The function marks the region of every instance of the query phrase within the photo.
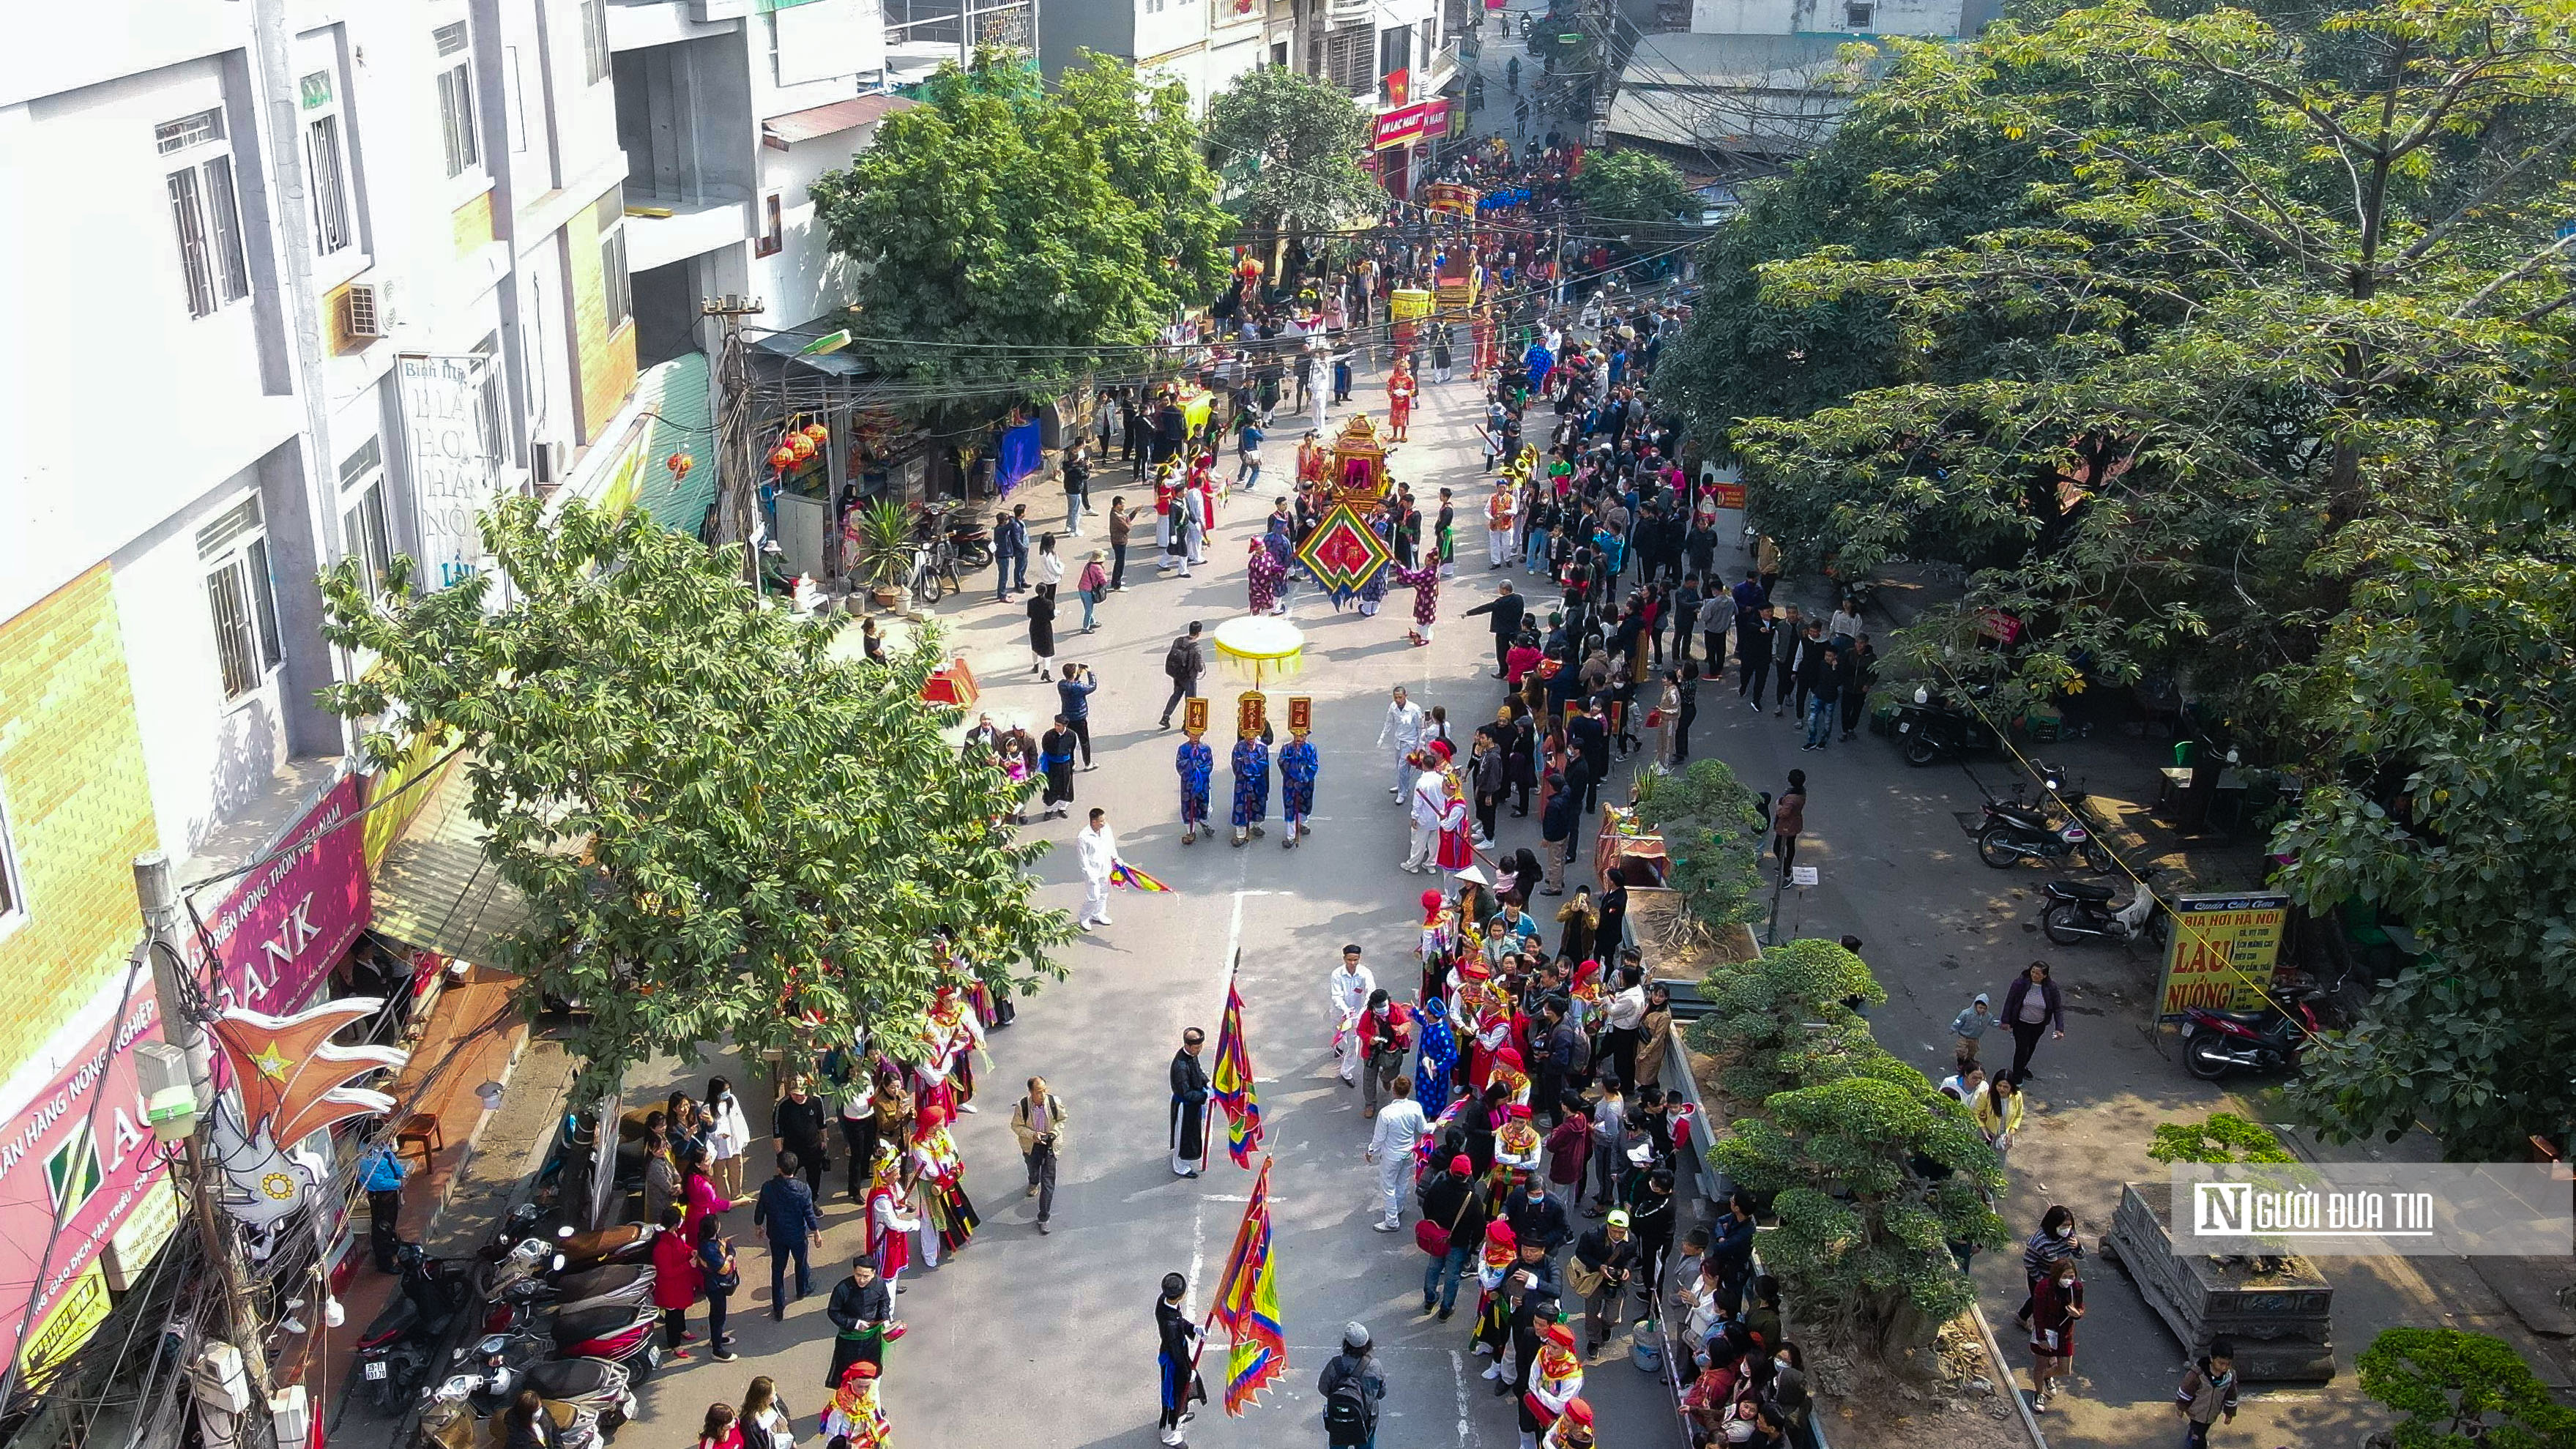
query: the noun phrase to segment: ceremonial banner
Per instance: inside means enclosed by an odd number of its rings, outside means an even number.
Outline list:
[[[1226,1328],[1231,1342],[1223,1404],[1228,1416],[1240,1417],[1261,1390],[1285,1373],[1289,1365],[1275,1284],[1268,1191],[1270,1163],[1265,1159],[1238,1230],[1211,1313],[1211,1321]]]
[[[1386,543],[1348,503],[1333,504],[1296,553],[1328,597],[1338,606],[1347,602],[1394,559]]]
[[[1250,1169],[1250,1155],[1261,1147],[1262,1130],[1253,1073],[1244,1036],[1240,993],[1230,973],[1227,998],[1221,1022],[1214,1066],[1211,1077],[1211,1093],[1228,1117],[1228,1151],[1238,1166]]]

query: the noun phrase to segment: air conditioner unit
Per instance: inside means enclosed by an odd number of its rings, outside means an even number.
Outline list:
[[[353,283],[343,293],[342,320],[347,336],[358,339],[379,339],[390,335],[389,321],[382,306],[378,286],[368,283]]]
[[[564,482],[570,463],[570,449],[568,444],[558,441],[536,441],[531,448],[531,463],[534,483],[541,487],[557,487]]]

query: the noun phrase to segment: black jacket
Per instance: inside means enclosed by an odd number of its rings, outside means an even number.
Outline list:
[[[1526,617],[1527,601],[1516,592],[1499,595],[1486,603],[1465,611],[1468,616],[1489,615],[1490,632],[1499,637],[1510,638],[1517,635]]]
[[[1587,1230],[1577,1242],[1574,1251],[1575,1258],[1589,1270],[1612,1272],[1623,1277],[1636,1266],[1639,1245],[1633,1236],[1614,1243],[1610,1240],[1607,1227],[1598,1225]]]
[[[1209,1078],[1198,1058],[1185,1050],[1178,1050],[1175,1054],[1170,1070],[1170,1087],[1174,1097],[1194,1105],[1204,1104],[1209,1096]]]
[[[893,1319],[894,1309],[891,1290],[881,1278],[862,1287],[854,1278],[845,1277],[834,1288],[827,1305],[827,1317],[842,1332],[855,1332],[863,1326],[881,1327]]]
[[[820,1098],[810,1096],[801,1104],[792,1098],[782,1098],[774,1108],[772,1136],[784,1144],[785,1148],[805,1157],[822,1146],[829,1113]]]
[[[1419,1196],[1423,1220],[1451,1229],[1451,1248],[1472,1248],[1482,1242],[1488,1214],[1483,1197],[1472,1180],[1443,1171],[1425,1183]]]
[[[1157,1297],[1155,1315],[1161,1354],[1173,1363],[1186,1366],[1190,1362],[1198,1331],[1182,1308]]]
[[[1507,1201],[1505,1215],[1521,1244],[1537,1243],[1552,1254],[1571,1237],[1563,1207],[1553,1197],[1541,1196],[1535,1203],[1525,1194],[1516,1194]]]

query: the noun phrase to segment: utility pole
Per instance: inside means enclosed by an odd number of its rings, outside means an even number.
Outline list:
[[[719,318],[723,333],[717,355],[717,420],[718,543],[740,545],[743,551],[743,578],[751,586],[755,607],[759,596],[759,562],[753,529],[756,465],[751,434],[751,382],[740,318],[764,312],[763,301],[729,294],[701,302],[701,315]]]
[[[198,1128],[187,1140],[185,1160],[187,1194],[206,1259],[214,1267],[225,1304],[225,1337],[239,1353],[251,1388],[251,1401],[233,1441],[236,1445],[265,1445],[273,1435],[267,1409],[271,1377],[261,1340],[262,1326],[252,1300],[248,1273],[236,1235],[220,1213],[207,1143],[216,1112],[211,1046],[192,1001],[188,917],[180,904],[167,855],[157,850],[136,857],[133,868],[138,900],[150,937],[145,949],[149,951],[164,1040],[185,1054],[198,1107]]]

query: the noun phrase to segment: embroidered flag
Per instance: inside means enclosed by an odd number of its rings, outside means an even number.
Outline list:
[[[1270,1161],[1264,1159],[1217,1291],[1211,1319],[1226,1329],[1231,1341],[1223,1404],[1228,1416],[1240,1417],[1263,1388],[1282,1375],[1289,1366],[1276,1292],[1268,1195]]]
[[[1167,892],[1171,889],[1168,885],[1122,861],[1115,861],[1112,866],[1110,881],[1112,885],[1150,893]]]
[[[1260,1110],[1242,1024],[1242,1003],[1232,975],[1220,1028],[1215,1061],[1211,1077],[1211,1093],[1228,1117],[1228,1149],[1237,1166],[1251,1168],[1250,1155],[1262,1145]]]

